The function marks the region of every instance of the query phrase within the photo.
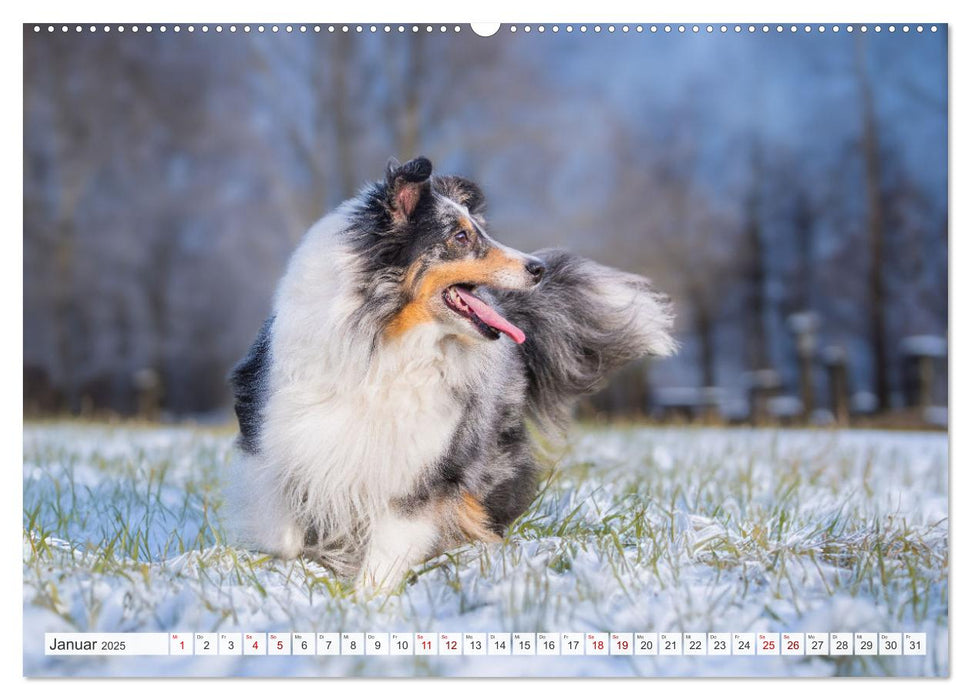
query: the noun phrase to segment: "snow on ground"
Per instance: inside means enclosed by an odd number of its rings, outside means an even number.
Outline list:
[[[537,501],[501,544],[465,546],[424,565],[402,593],[361,601],[319,566],[305,561],[283,562],[227,546],[222,540],[221,484],[231,457],[232,432],[212,428],[37,424],[24,429],[24,670],[26,675],[479,675],[644,675],[948,675],[948,606],[947,435],[940,433],[664,428],[574,428],[572,441]],[[929,655],[916,657],[44,657],[42,633],[71,631],[554,632],[618,631],[751,632],[908,631],[927,632]]]

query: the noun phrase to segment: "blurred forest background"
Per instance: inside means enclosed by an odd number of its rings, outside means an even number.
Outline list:
[[[677,420],[947,425],[947,32],[683,34],[508,32],[485,38],[462,32],[327,33],[159,32],[36,33],[24,27],[24,409],[27,416],[59,414],[226,418],[231,404],[225,376],[250,343],[270,308],[275,286],[300,236],[315,220],[381,173],[388,156],[428,155],[439,171],[477,179],[487,194],[492,230],[501,241],[525,250],[560,245],[651,278],[675,300],[682,351],[676,358],[632,367],[583,409],[588,416],[645,416]]]

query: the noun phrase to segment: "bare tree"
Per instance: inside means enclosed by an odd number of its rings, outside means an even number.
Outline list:
[[[751,144],[750,159],[750,180],[743,206],[743,235],[744,257],[742,276],[746,291],[745,313],[747,330],[746,336],[748,365],[751,370],[760,370],[770,367],[770,350],[767,322],[768,304],[766,287],[767,283],[765,228],[763,222],[763,190],[765,178],[765,166],[763,148],[758,138],[754,138]]]
[[[867,219],[866,223],[869,264],[867,279],[868,331],[873,367],[875,392],[879,409],[886,410],[890,406],[889,358],[886,335],[886,288],[884,276],[885,215],[881,192],[882,175],[881,171],[880,138],[873,93],[866,61],[866,46],[861,35],[856,40],[855,71],[861,103],[861,147],[864,166],[864,182],[867,207]]]

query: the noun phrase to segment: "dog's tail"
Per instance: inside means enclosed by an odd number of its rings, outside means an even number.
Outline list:
[[[655,290],[648,279],[604,266],[565,251],[550,249],[533,253],[547,265],[542,283],[530,292],[500,292],[503,312],[526,333],[526,341],[521,345],[529,380],[528,397],[530,413],[542,424],[563,426],[575,400],[602,387],[608,374],[631,360],[647,355],[668,356],[676,351],[676,343],[670,333],[673,323],[671,304],[667,296]]]

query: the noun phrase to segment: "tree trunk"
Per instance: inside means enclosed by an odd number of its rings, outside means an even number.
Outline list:
[[[793,311],[813,311],[814,295],[814,268],[813,213],[807,194],[801,189],[797,192],[794,206],[793,221],[794,232],[796,237],[799,255],[799,276],[796,301],[793,307]]]
[[[884,261],[885,219],[881,194],[881,169],[878,127],[875,114],[874,100],[865,61],[865,47],[862,38],[858,36],[856,47],[856,69],[862,105],[862,154],[864,162],[865,191],[867,206],[867,242],[869,253],[869,267],[867,277],[868,305],[868,333],[870,342],[875,391],[879,410],[884,411],[889,408],[889,359],[886,338]]]
[[[79,385],[76,368],[76,341],[74,337],[77,325],[77,309],[74,290],[74,224],[68,217],[56,223],[54,258],[54,272],[52,281],[53,311],[55,345],[60,372],[60,382],[62,386],[67,410],[77,414],[81,409]]]
[[[352,38],[349,33],[338,33],[336,39],[333,72],[333,96],[337,151],[341,190],[340,197],[342,201],[352,196],[357,188],[353,158],[353,130],[350,114],[350,106],[347,82],[351,69],[352,49]]]
[[[424,36],[420,33],[413,37],[411,44],[411,58],[409,68],[404,78],[404,98],[402,126],[399,145],[400,157],[402,161],[417,157],[420,146],[420,100],[419,87],[423,81],[424,60],[423,51]]]
[[[766,325],[767,302],[766,289],[765,249],[761,216],[761,191],[763,172],[761,146],[755,142],[752,149],[752,181],[745,205],[746,219],[744,234],[745,244],[749,255],[745,272],[749,292],[747,314],[749,320],[747,341],[749,368],[755,371],[769,367],[768,335]]]
[[[692,295],[692,302],[694,309],[695,328],[700,344],[700,367],[703,387],[714,387],[716,383],[715,358],[716,354],[714,331],[714,324],[709,309],[700,295]]]
[[[155,420],[166,402],[167,366],[167,348],[169,325],[169,288],[178,242],[175,235],[165,235],[173,229],[167,229],[159,232],[151,247],[149,266],[143,277],[144,290],[146,297],[152,336],[152,348],[148,367],[154,374],[154,385],[150,394],[154,406],[144,405],[140,409],[147,418]]]

